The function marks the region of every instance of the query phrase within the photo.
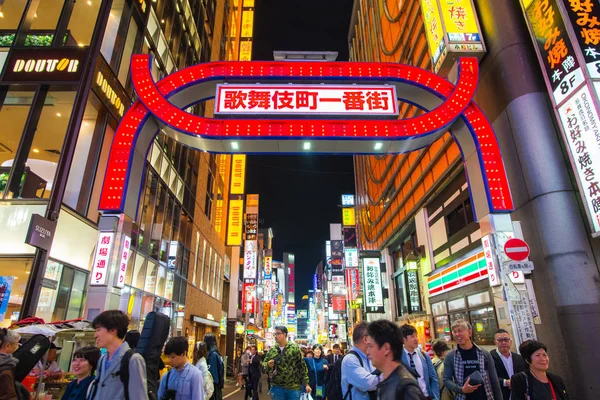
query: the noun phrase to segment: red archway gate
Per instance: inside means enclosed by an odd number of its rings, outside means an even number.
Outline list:
[[[407,65],[386,63],[305,62],[219,62],[200,64],[176,72],[155,83],[150,72],[151,58],[147,55],[137,55],[132,58],[131,73],[138,99],[125,114],[115,134],[110,154],[99,208],[107,213],[124,213],[135,219],[147,152],[159,129],[187,146],[215,153],[302,153],[302,143],[315,143],[313,153],[330,154],[370,154],[405,153],[428,145],[449,130],[460,147],[477,220],[491,213],[506,213],[513,210],[513,203],[500,150],[493,129],[477,105],[472,101],[478,82],[478,61],[474,58],[461,58],[458,64],[458,77],[456,85],[428,71]],[[351,120],[329,119],[219,119],[199,117],[183,110],[191,105],[215,97],[217,84],[245,84],[255,82],[285,84],[295,83],[340,84],[383,85],[395,88],[398,100],[409,102],[428,112],[414,118],[395,120],[373,119]]]

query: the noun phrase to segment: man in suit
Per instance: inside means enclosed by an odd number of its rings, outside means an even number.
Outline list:
[[[417,331],[412,325],[405,324],[399,328],[401,329],[403,344],[404,349],[402,353],[402,361],[404,365],[410,367],[413,371],[417,373],[417,380],[421,390],[427,399],[440,400],[440,386],[437,373],[428,354],[421,352],[418,346],[419,344]]]
[[[336,344],[333,345],[333,353],[328,355],[327,358],[329,365],[331,365],[338,361],[340,361],[343,357],[341,350],[340,345],[336,343]]]
[[[514,352],[511,352],[512,340],[508,332],[503,329],[498,329],[495,334],[495,342],[497,349],[492,350],[490,353],[493,358],[498,377],[499,379],[504,400],[510,400],[511,386],[510,378],[514,375],[525,370],[526,366],[525,362],[522,356]]]
[[[250,357],[249,376],[248,380],[252,390],[252,400],[258,400],[259,388],[262,373],[261,369],[261,365],[262,361],[261,356],[257,352],[257,346],[250,346]]]

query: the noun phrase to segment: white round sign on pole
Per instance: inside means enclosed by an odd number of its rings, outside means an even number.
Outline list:
[[[522,261],[528,258],[530,254],[530,249],[528,245],[524,240],[517,238],[512,238],[507,241],[504,246],[504,251],[508,258],[515,261]]]

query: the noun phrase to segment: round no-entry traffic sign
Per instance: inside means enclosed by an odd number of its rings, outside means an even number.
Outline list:
[[[511,260],[518,261],[522,261],[529,257],[530,249],[527,243],[521,239],[516,238],[512,238],[507,241],[504,246],[504,250],[506,254]]]

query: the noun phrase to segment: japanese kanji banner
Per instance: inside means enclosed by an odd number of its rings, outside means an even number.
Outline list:
[[[600,3],[596,0],[562,0],[568,15],[586,64],[589,75],[593,78],[600,78],[600,54],[599,50],[600,38]]]
[[[382,290],[381,275],[380,262],[378,258],[362,258],[363,266],[364,292],[365,300],[364,298],[365,309],[367,313],[384,313],[383,295]]]
[[[559,8],[555,0],[533,0],[526,10],[526,16],[535,37],[535,44],[543,66],[543,70],[551,87],[555,103],[559,104],[574,92],[584,81],[584,76],[577,59],[575,51],[569,37]]]
[[[358,115],[362,116],[371,115],[396,117],[398,113],[398,107],[395,86],[362,86],[350,85],[346,86],[330,85],[240,85],[221,84],[217,86],[215,115],[228,115],[278,114],[282,115],[299,114],[332,115]]]
[[[588,87],[584,86],[571,98],[558,109],[572,165],[579,184],[580,192],[589,217],[593,234],[600,234],[600,138],[595,135],[600,131],[600,122]]]
[[[96,246],[96,251],[90,278],[90,285],[94,286],[97,285],[105,285],[109,269],[109,262],[114,241],[115,234],[111,232],[101,232]]]

